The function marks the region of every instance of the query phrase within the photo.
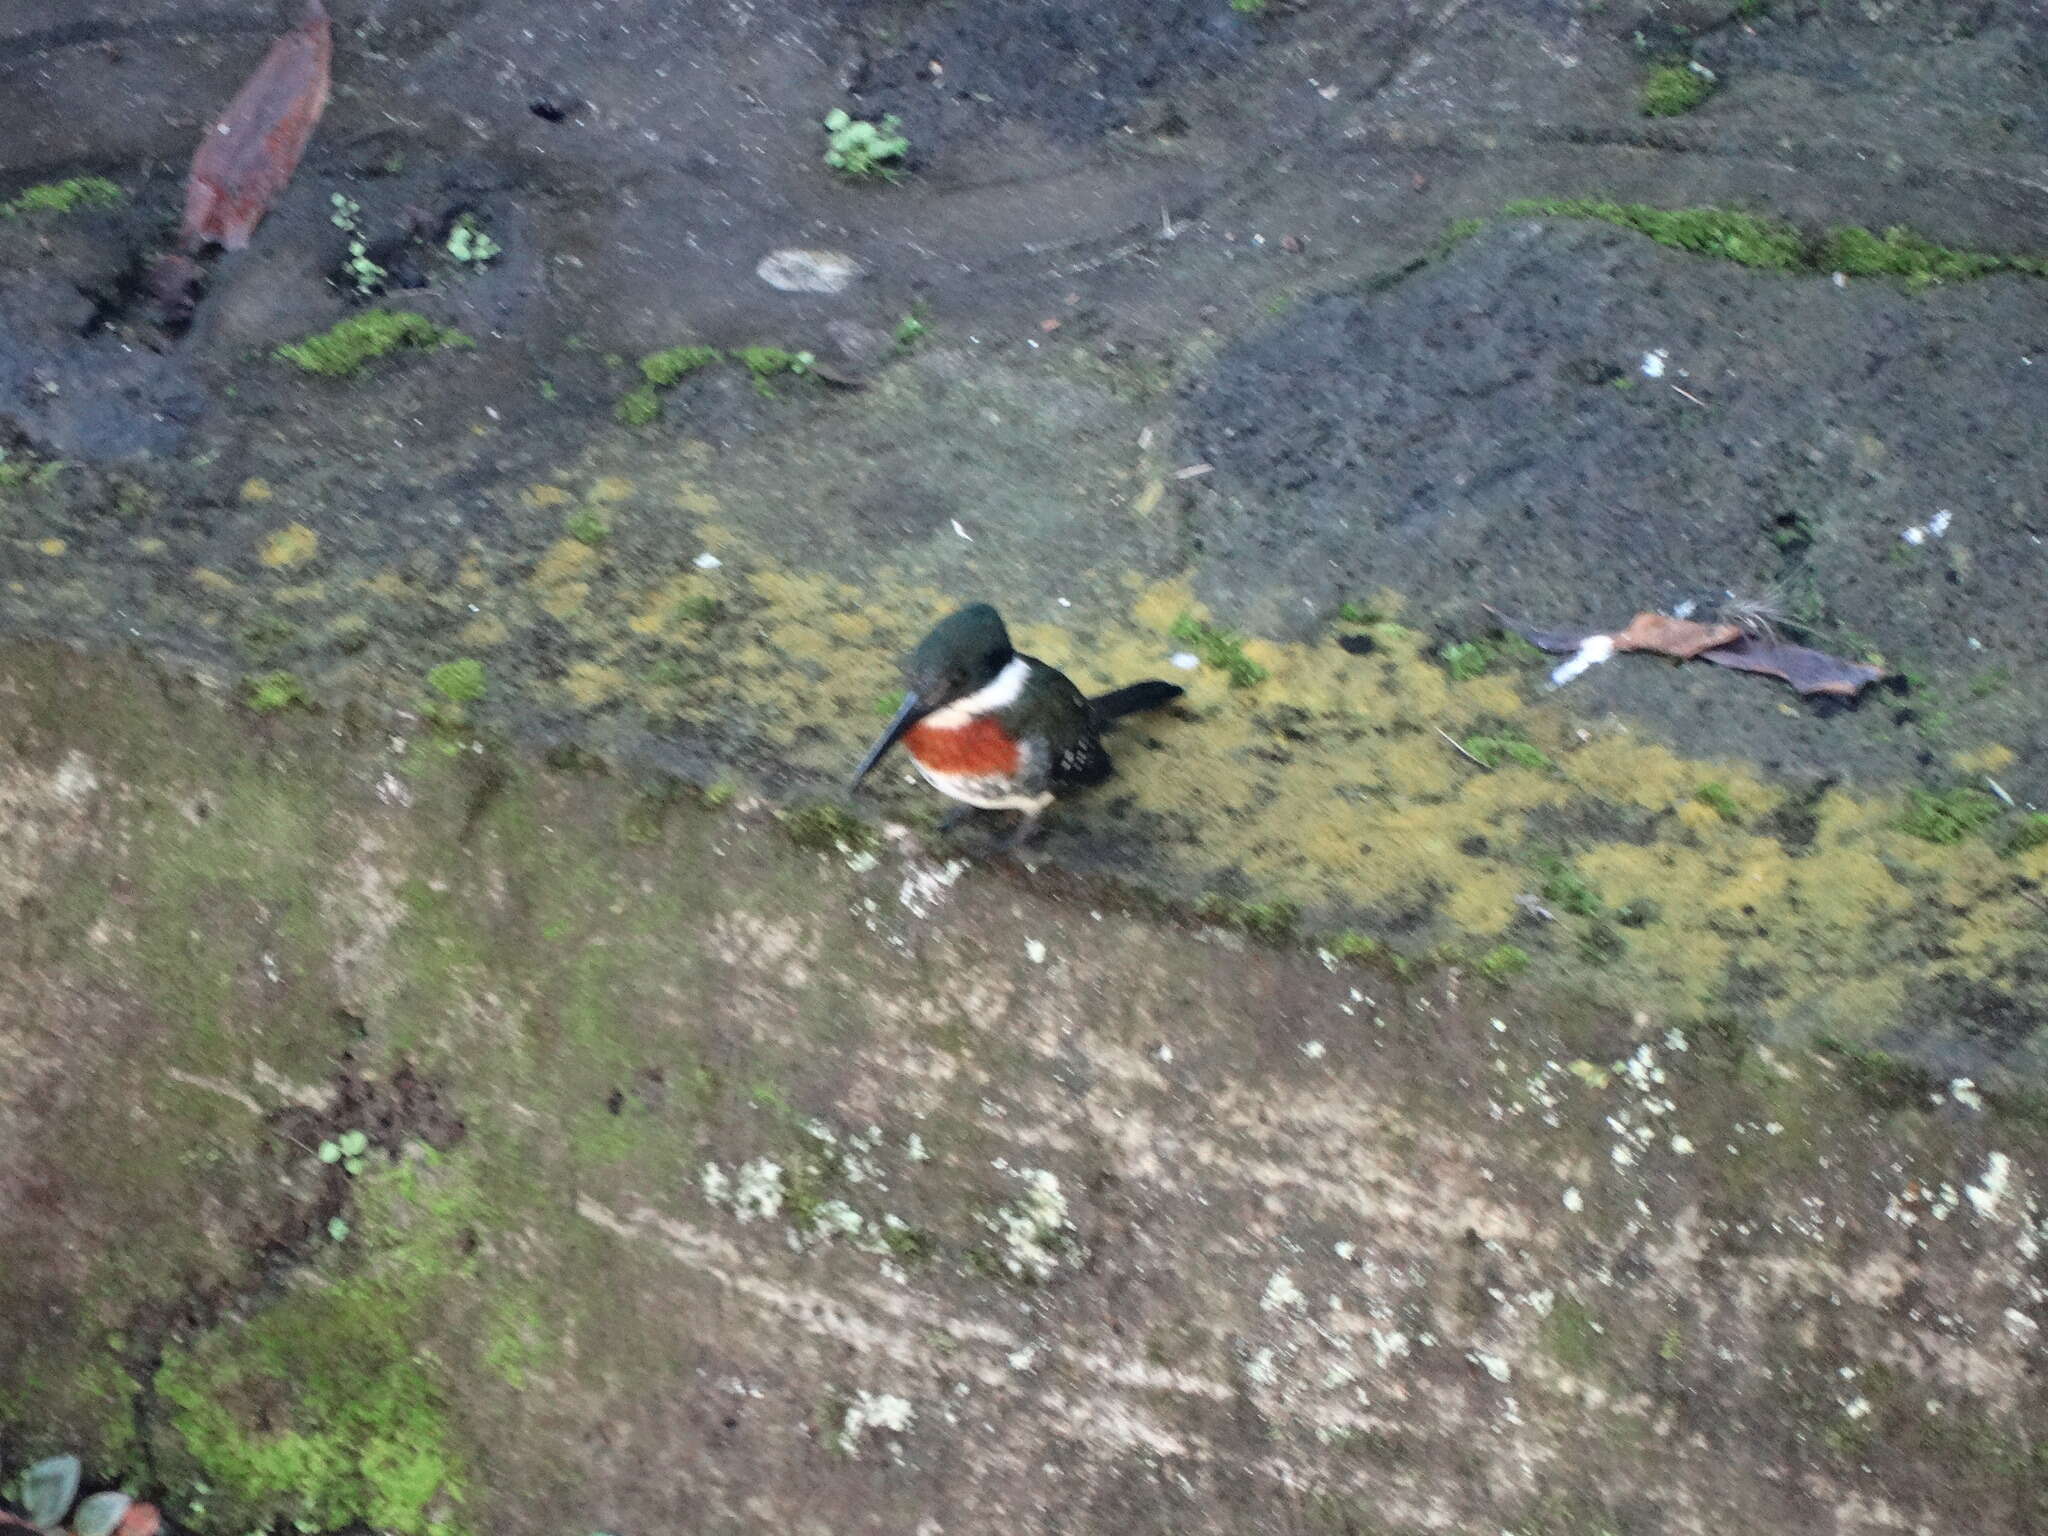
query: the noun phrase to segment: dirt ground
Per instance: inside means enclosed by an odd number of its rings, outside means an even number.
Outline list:
[[[1058,1528],[1413,1530],[2028,1529],[2042,1514],[2033,1381],[2039,1260],[1999,1270],[1969,1241],[1879,1278],[1865,1244],[1914,1232],[1891,1146],[1922,1148],[1928,1202],[1986,1176],[1962,1078],[2022,1135],[2048,1059],[2048,849],[2025,838],[2048,794],[2040,608],[2048,526],[2048,14],[2036,3],[1020,0],[1005,5],[693,0],[335,0],[335,93],[301,169],[247,252],[217,259],[191,331],[166,334],[140,286],[174,229],[193,143],[290,15],[249,0],[0,0],[0,653],[16,681],[0,699],[0,911],[11,915],[0,1048],[25,1065],[0,1120],[17,1147],[55,1147],[98,1082],[141,1093],[132,1157],[9,1159],[0,1217],[46,1258],[0,1282],[53,1320],[44,1365],[6,1339],[0,1376],[109,1465],[244,1487],[241,1516],[387,1528],[652,1529],[690,1488],[710,1529],[831,1528],[852,1487],[912,1531],[971,1488]],[[942,611],[980,597],[1089,687],[1170,674],[1189,696],[1117,737],[1118,779],[1068,806],[1023,864],[931,836],[929,795],[892,772],[851,802],[838,789],[897,688],[895,657]],[[902,1138],[898,1098],[964,1125],[930,1297],[854,1266],[702,1206],[702,1164],[738,1170],[808,1114]],[[1572,1160],[1531,1129],[1561,1062],[1613,1063],[1670,1028],[1736,1039],[1698,1149],[1595,1249],[1557,1237],[1558,1184],[1612,1168],[1590,1079]],[[832,842],[891,827],[886,875],[792,856],[698,911],[691,961],[593,936],[555,971],[532,935],[676,888],[545,890],[553,827],[582,850],[702,793],[747,815],[649,832],[688,889],[793,807]],[[1852,708],[1716,669],[1624,656],[1563,688],[1498,640],[1482,604],[1563,628],[1742,597],[1791,634],[1893,673]],[[347,1339],[396,1284],[425,1320],[363,1346],[392,1362],[489,1337],[489,1362],[377,1376],[381,1441],[335,1397],[267,1400],[292,1318]],[[1105,945],[1025,1047],[936,955],[1025,920],[1075,953]],[[1095,1270],[1014,1298],[970,1251],[1053,1152]],[[894,1397],[885,1358],[937,1393],[998,1391],[983,1446],[845,1458],[825,1442],[865,1392]],[[1790,220],[1797,259],[1770,271],[1515,203],[1573,198]],[[295,1417],[320,1423],[304,1453],[428,1436],[445,1475],[337,1477],[329,1505],[284,1511],[249,1491]],[[1396,1073],[1307,1089],[1305,1040],[1378,1053],[1360,1000],[1320,1035],[1268,1039],[1337,984],[1316,953],[1417,989],[1387,1020]],[[1809,1091],[1825,1099],[1794,1163],[1839,1218],[1795,1264],[1794,1188],[1704,1165]],[[413,310],[470,341],[316,378],[276,352],[370,308]],[[1849,225],[2017,260],[1986,277],[1836,274],[1826,233]],[[1203,1006],[1216,1078],[1171,1081],[1172,1012],[1116,967],[1124,945],[1163,975],[1261,977]],[[1325,1413],[1326,1346],[1392,1335],[1446,1339],[1424,1375]],[[831,109],[899,119],[910,146],[899,180],[848,181],[821,163]],[[1349,1191],[1464,1169],[1470,1220],[1415,1193],[1301,1217],[1308,1145]],[[354,1116],[389,1133],[375,1191],[291,1161]],[[475,739],[453,821],[375,829],[382,811]],[[1684,116],[1643,114],[1651,71],[1689,61],[1714,88]],[[75,720],[49,691],[53,654],[76,654],[113,716]],[[636,405],[644,355],[689,344],[725,354]],[[26,190],[93,175],[120,189],[113,206],[14,210]],[[613,1276],[580,1333],[531,1321],[596,1269]],[[289,786],[208,832],[227,767]],[[1001,1358],[952,1378],[920,1308]],[[1346,1243],[1358,1297],[1274,1256]],[[1053,1307],[1070,1379],[1013,1366]],[[959,885],[928,949],[881,921]],[[556,1503],[575,1476],[523,1449],[576,1444],[602,1497]],[[1175,1277],[1204,1232],[1275,1244]],[[633,1371],[687,1312],[697,1333],[656,1382]],[[1392,1309],[1363,1333],[1323,1321],[1323,1296]],[[154,1124],[179,1162],[124,1190]],[[880,1066],[878,1039],[911,1024],[941,1043]],[[1313,1306],[1257,1305],[1272,1270],[1293,1273]],[[480,265],[447,250],[464,219],[501,247]],[[1039,1463],[1083,1466],[1066,1496],[1020,1480]],[[803,372],[753,373],[743,348],[809,355]],[[1469,1117],[1475,1152],[1438,1146],[1435,1113]],[[1502,1299],[1578,1294],[1583,1323]],[[364,293],[347,271],[352,234],[385,275]],[[385,792],[368,732],[407,742]],[[152,1098],[193,1077],[204,1124]],[[1543,1356],[1538,1408],[1521,1401],[1524,1344]],[[499,796],[545,763],[515,828]],[[470,1283],[519,1275],[503,1318]],[[777,1367],[766,1317],[812,1352]],[[0,1447],[49,1438],[0,1408]],[[1531,1055],[1496,1065],[1495,1011]],[[106,793],[61,788],[72,748]],[[1830,1386],[1836,1355],[1885,1387]],[[288,951],[317,984],[262,979]],[[646,1146],[616,1122],[675,1115]],[[501,1028],[520,1065],[478,1067]],[[460,1187],[422,1192],[429,1151]]]

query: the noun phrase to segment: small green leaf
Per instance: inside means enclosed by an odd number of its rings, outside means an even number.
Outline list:
[[[368,1138],[366,1133],[360,1130],[351,1130],[341,1134],[338,1140],[339,1147],[343,1155],[349,1157],[360,1157],[368,1148]]]
[[[110,1491],[94,1494],[80,1503],[72,1519],[71,1528],[74,1536],[111,1536],[134,1501],[126,1493]]]
[[[829,112],[824,120],[824,127],[829,131],[838,132],[848,127],[851,121],[849,114],[842,109],[835,108]]]
[[[361,1174],[364,1167],[364,1159],[357,1157],[349,1157],[344,1160],[343,1167],[348,1176],[353,1178]]]
[[[343,1155],[340,1146],[332,1140],[325,1140],[320,1143],[317,1152],[318,1158],[322,1163],[333,1164],[339,1161]]]
[[[82,1466],[75,1456],[59,1455],[36,1463],[23,1474],[20,1481],[20,1502],[32,1523],[45,1529],[58,1527],[77,1499]]]
[[[339,1243],[345,1240],[350,1230],[348,1223],[339,1216],[331,1218],[327,1224],[327,1231],[332,1241]]]

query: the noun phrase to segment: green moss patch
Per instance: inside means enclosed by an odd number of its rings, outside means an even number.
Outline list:
[[[464,1492],[439,1396],[401,1329],[405,1300],[370,1281],[355,1281],[289,1296],[234,1330],[218,1330],[191,1346],[170,1349],[154,1381],[178,1452],[190,1460],[194,1482],[211,1485],[212,1514],[221,1528],[246,1529],[286,1521],[304,1522],[301,1529],[336,1529],[356,1524],[409,1536],[442,1536],[457,1529],[453,1513]]]
[[[1183,613],[1173,623],[1170,632],[1173,639],[1187,646],[1206,664],[1223,672],[1233,687],[1248,687],[1265,680],[1269,673],[1246,653],[1242,636],[1233,631],[1217,627],[1195,618],[1192,614]]]
[[[473,341],[462,333],[439,325],[412,311],[374,310],[346,319],[327,331],[278,349],[275,355],[309,373],[336,378],[352,377],[370,362],[401,350],[430,350],[474,346]]]
[[[1900,830],[1930,843],[1952,845],[1984,831],[2000,814],[1999,802],[1990,795],[1966,785],[1938,793],[1915,789],[1909,793],[1909,808],[1897,823]]]
[[[81,210],[112,208],[125,201],[125,193],[118,185],[104,178],[88,176],[31,186],[11,200],[0,203],[0,218],[16,218],[37,213],[66,214]]]
[[[1645,81],[1640,96],[1640,109],[1645,116],[1662,117],[1685,115],[1700,106],[1715,90],[1714,76],[1688,63],[1662,65],[1653,69]]]
[[[1665,209],[1644,204],[1582,198],[1520,200],[1504,208],[1509,216],[1563,218],[1604,222],[1640,233],[1664,246],[1760,269],[1899,279],[1912,289],[2006,272],[2048,277],[2048,257],[1947,248],[1899,225],[1878,234],[1859,226],[1839,226],[1812,238],[1791,223],[1771,216],[1713,207]]]

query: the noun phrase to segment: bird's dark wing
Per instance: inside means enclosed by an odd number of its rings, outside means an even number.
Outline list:
[[[1064,674],[1037,659],[1026,657],[1034,672],[1013,724],[1019,735],[1044,742],[1047,754],[1042,768],[1048,786],[1056,790],[1087,787],[1104,782],[1113,772],[1112,758],[1101,742],[1095,715],[1085,697]]]

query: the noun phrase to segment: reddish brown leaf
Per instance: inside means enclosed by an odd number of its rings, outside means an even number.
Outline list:
[[[1701,659],[1729,668],[1772,676],[1784,680],[1803,695],[1823,694],[1853,698],[1866,686],[1888,675],[1880,668],[1854,663],[1808,648],[1742,635],[1734,643],[1706,652]]]
[[[1650,612],[1637,614],[1626,628],[1613,636],[1616,651],[1648,651],[1688,660],[1736,640],[1743,632],[1733,624],[1710,625]]]
[[[157,1505],[139,1502],[131,1505],[116,1528],[113,1536],[159,1536],[163,1523]]]
[[[301,25],[277,40],[218,121],[211,126],[193,156],[180,241],[189,252],[214,241],[230,251],[245,248],[257,226],[291,178],[328,100],[332,44],[330,22],[320,0],[309,0]]]
[[[39,1528],[4,1511],[0,1511],[0,1533],[13,1532],[24,1532],[35,1533],[35,1536],[41,1536]]]

